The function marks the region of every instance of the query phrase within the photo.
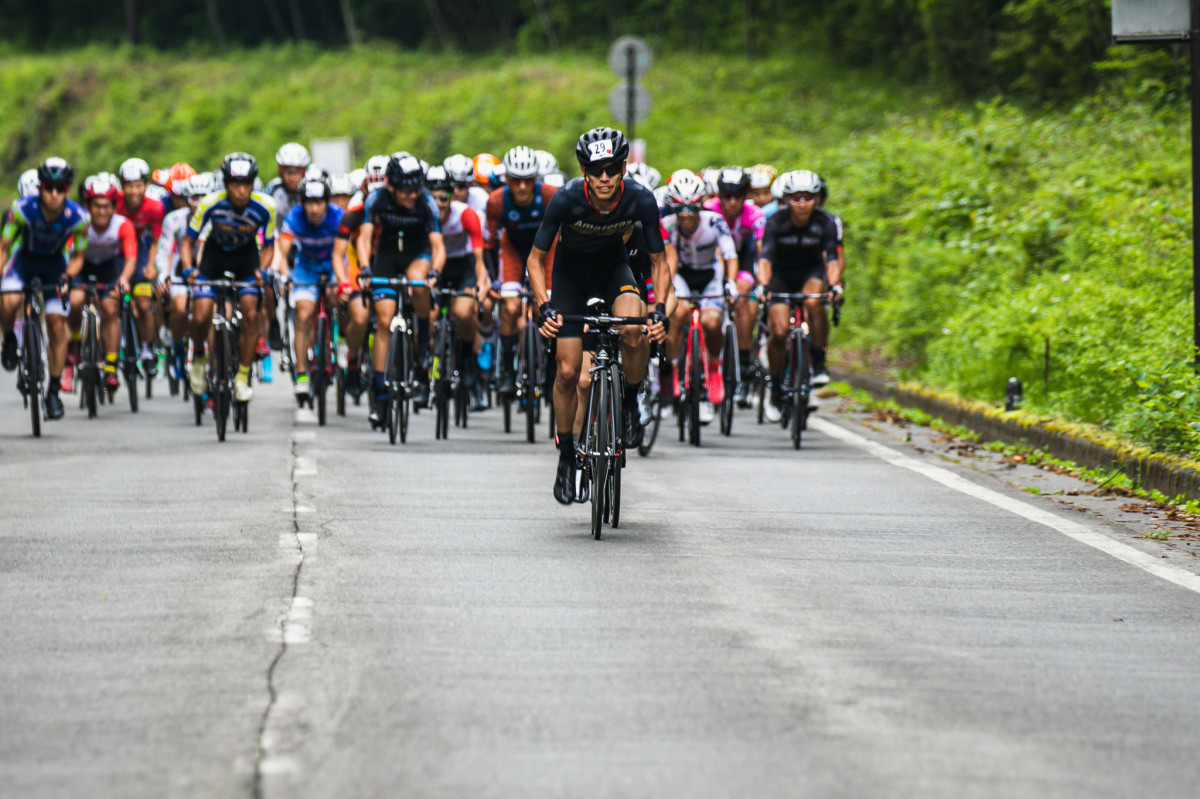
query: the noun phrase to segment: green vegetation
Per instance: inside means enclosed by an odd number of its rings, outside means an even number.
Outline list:
[[[1010,375],[1023,379],[1028,411],[1091,423],[1161,449],[1194,454],[1200,446],[1200,383],[1192,373],[1188,121],[1170,61],[1160,52],[1129,51],[1099,66],[1113,75],[1105,92],[1060,111],[1037,111],[1000,101],[970,103],[868,68],[846,69],[811,49],[787,59],[664,53],[643,81],[653,96],[653,112],[637,131],[649,141],[649,160],[665,174],[676,167],[766,161],[783,169],[814,167],[831,183],[831,207],[847,221],[848,303],[835,343],[909,379],[972,398],[998,402]],[[569,168],[574,139],[587,126],[611,123],[604,100],[616,80],[601,58],[583,54],[516,58],[420,53],[376,44],[344,52],[285,45],[210,57],[96,47],[49,56],[0,55],[0,187],[13,186],[17,173],[50,153],[68,156],[84,171],[111,169],[124,157],[139,154],[156,166],[182,159],[212,167],[227,150],[247,149],[267,162],[281,141],[350,134],[359,157],[406,148],[433,160],[454,152],[502,151],[520,141],[549,149]],[[1050,346],[1049,374],[1043,372],[1046,341]]]

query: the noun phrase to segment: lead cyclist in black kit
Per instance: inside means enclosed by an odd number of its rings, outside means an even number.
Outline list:
[[[623,179],[630,145],[621,131],[600,126],[580,136],[575,152],[583,174],[559,190],[549,203],[527,263],[529,279],[538,306],[543,336],[558,338],[554,406],[560,457],[553,491],[556,500],[565,505],[573,502],[575,460],[572,427],[576,415],[577,391],[583,357],[581,324],[564,322],[562,316],[587,314],[586,302],[594,295],[603,298],[613,316],[642,316],[646,310],[630,267],[624,236],[641,221],[652,268],[652,279],[658,304],[650,315],[648,329],[652,339],[662,342],[668,329],[664,302],[672,285],[659,223],[659,209],[652,193],[633,179]],[[621,328],[622,362],[628,389],[623,396],[622,413],[625,445],[636,448],[643,434],[637,407],[638,390],[646,372],[648,352],[642,327],[632,325]],[[544,260],[556,236],[554,303],[550,302],[545,279]]]

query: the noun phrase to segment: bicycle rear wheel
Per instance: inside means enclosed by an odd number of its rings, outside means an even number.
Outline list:
[[[387,416],[384,422],[388,435],[389,443],[394,445],[400,433],[400,405],[405,402],[403,385],[404,377],[404,352],[403,348],[404,334],[400,329],[392,330],[385,360],[384,374],[388,400]],[[368,391],[374,392],[373,387]]]
[[[621,476],[623,469],[621,463],[617,463],[612,466],[611,489],[611,525],[613,529],[619,527],[621,492]]]
[[[541,388],[538,384],[538,365],[541,355],[537,333],[532,324],[526,324],[522,332],[521,354],[518,365],[519,389],[518,394],[521,398],[526,419],[526,438],[528,443],[536,443],[536,427],[538,420]]]
[[[591,528],[594,539],[599,540],[606,520],[609,489],[609,471],[610,461],[607,453],[610,446],[609,394],[611,390],[605,372],[599,372],[592,384],[591,410],[588,420],[589,431],[588,440],[591,492]]]
[[[99,362],[96,317],[89,309],[85,308],[82,319],[82,323],[79,370],[82,378],[82,402],[87,412],[88,418],[97,418],[97,398],[99,378],[96,365]]]
[[[38,323],[27,315],[23,325],[22,348],[24,376],[23,382],[30,412],[33,437],[40,437],[42,416],[41,357],[41,335]]]
[[[214,333],[214,345],[211,352],[212,360],[210,367],[214,378],[211,382],[212,388],[212,407],[218,440],[223,442],[225,438],[231,402],[231,389],[232,377],[230,373],[228,340],[230,333],[227,328],[222,328]]]

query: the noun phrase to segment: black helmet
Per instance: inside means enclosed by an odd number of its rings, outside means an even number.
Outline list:
[[[718,175],[717,184],[718,192],[729,194],[746,194],[750,186],[750,177],[744,169],[738,166],[729,166],[721,169]]]
[[[49,157],[37,167],[37,174],[41,183],[68,184],[72,183],[74,175],[73,169],[66,160],[58,157]]]
[[[599,127],[588,131],[579,138],[576,148],[577,161],[584,166],[612,161],[623,161],[627,159],[629,152],[629,142],[621,131],[606,127]]]
[[[424,175],[420,162],[416,157],[406,153],[396,153],[389,159],[385,172],[385,177],[389,185],[394,187],[403,186],[418,186],[422,184]]]
[[[258,177],[258,165],[255,158],[250,154],[242,152],[235,152],[227,155],[221,165],[222,177],[224,181],[243,181],[252,182]]]
[[[298,190],[301,202],[312,200],[320,200],[329,201],[331,194],[331,186],[329,181],[318,176],[304,178],[299,185]]]

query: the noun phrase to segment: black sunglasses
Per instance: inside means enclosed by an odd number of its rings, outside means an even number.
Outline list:
[[[69,192],[69,184],[56,184],[46,183],[41,187],[50,193],[61,193],[65,194]]]
[[[598,178],[602,176],[616,177],[624,173],[624,166],[623,162],[611,162],[607,165],[587,166],[583,168],[587,174],[593,177]]]

